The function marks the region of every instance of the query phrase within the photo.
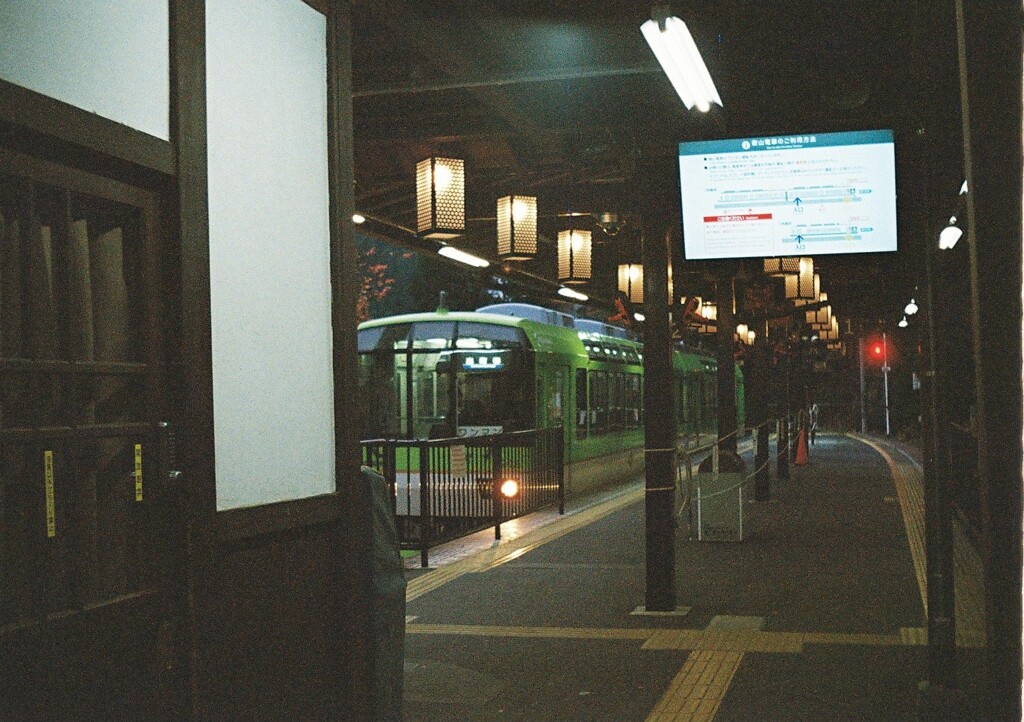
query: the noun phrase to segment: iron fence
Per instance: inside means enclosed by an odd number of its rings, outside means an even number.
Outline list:
[[[388,482],[402,548],[420,550],[422,567],[428,566],[428,548],[493,525],[496,539],[500,539],[501,523],[557,503],[564,514],[564,447],[562,426],[475,437],[420,440],[378,439],[362,441],[362,463],[380,472]],[[514,491],[503,485],[507,480],[515,483]]]

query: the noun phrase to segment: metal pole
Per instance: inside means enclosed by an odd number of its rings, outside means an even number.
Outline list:
[[[860,395],[860,417],[861,421],[860,426],[861,434],[867,434],[867,420],[865,400],[866,390],[865,375],[864,352],[864,338],[858,338],[859,371]]]
[[[429,448],[425,440],[416,445],[419,451],[420,515],[420,539],[421,567],[427,569],[431,527],[429,483],[430,472]]]
[[[883,341],[883,369],[884,400],[885,416],[885,428],[886,436],[889,436],[891,431],[890,426],[889,389],[888,379],[889,377],[889,370],[887,352],[887,338],[884,331],[882,335]]]
[[[717,366],[718,447],[720,451],[729,451],[735,454],[737,450],[737,419],[734,348],[735,321],[734,306],[733,270],[731,264],[720,272],[717,281],[717,297],[718,311],[716,336]]]
[[[501,540],[502,503],[502,496],[500,490],[503,472],[502,460],[501,456],[502,452],[500,441],[502,435],[495,435],[491,442],[492,468],[492,506],[494,529],[494,536],[495,540]]]
[[[925,249],[925,296],[921,311],[925,332],[925,354],[923,360],[922,388],[925,406],[923,410],[925,511],[927,563],[928,639],[928,678],[930,683],[942,688],[952,689],[956,687],[956,663],[955,616],[951,516],[951,502],[945,460],[943,405],[940,401],[941,386],[938,373],[937,328],[934,277],[934,248]]]

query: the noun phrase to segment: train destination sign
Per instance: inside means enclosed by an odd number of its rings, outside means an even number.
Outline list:
[[[679,160],[684,256],[690,260],[699,260],[897,251],[897,236],[894,146],[892,130],[865,131],[759,137],[679,143]]]

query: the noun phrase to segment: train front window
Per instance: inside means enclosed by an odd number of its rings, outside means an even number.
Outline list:
[[[363,438],[431,438],[487,434],[507,430],[529,428],[532,424],[531,400],[523,389],[531,375],[528,367],[528,343],[522,331],[517,328],[470,322],[427,321],[410,324],[372,327],[359,332],[360,367],[360,389],[359,410]]]
[[[455,333],[455,324],[451,322],[421,322],[413,325],[411,336],[413,349],[436,350],[449,348]]]
[[[528,346],[524,333],[519,328],[472,322],[460,322],[456,342],[456,349],[503,349],[524,348]]]

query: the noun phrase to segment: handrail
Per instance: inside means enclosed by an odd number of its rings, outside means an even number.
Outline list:
[[[716,439],[712,442],[698,447],[677,449],[677,484],[683,480],[678,478],[678,469],[683,466],[685,482],[685,488],[680,484],[680,492],[683,500],[676,514],[677,519],[690,509],[693,483],[693,457],[700,453],[711,451],[724,439],[728,438],[734,434],[738,435],[740,430],[736,430]],[[770,465],[771,459],[770,454],[765,463],[755,469],[734,486],[701,496],[701,501],[734,491],[749,484],[756,476]],[[746,429],[745,431],[755,432],[763,426],[769,426],[777,425],[780,420],[788,424],[795,420],[799,424],[802,419],[802,410],[787,415],[779,419],[769,419]],[[793,443],[794,434],[787,434],[787,454]],[[685,457],[681,465],[678,459],[679,456]]]

